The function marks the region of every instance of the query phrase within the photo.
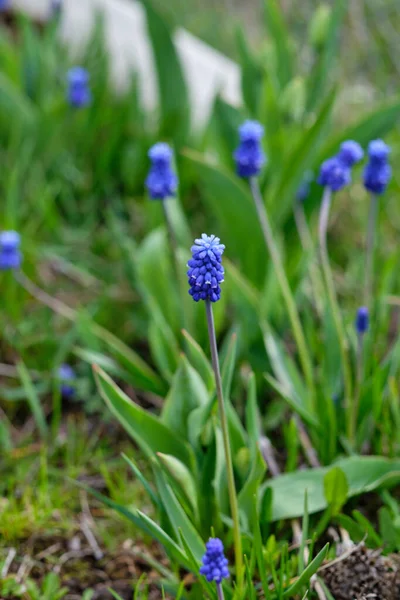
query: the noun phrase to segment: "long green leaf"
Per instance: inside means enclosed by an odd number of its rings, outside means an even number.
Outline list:
[[[314,69],[310,79],[307,106],[308,111],[314,110],[316,106],[324,101],[325,95],[331,83],[336,61],[338,57],[339,32],[342,21],[347,5],[346,0],[336,0],[333,6],[327,37],[322,53]]]
[[[311,578],[317,571],[323,562],[327,554],[329,548],[329,544],[326,544],[317,555],[305,569],[297,580],[284,592],[283,597],[286,598],[293,598],[303,586],[307,584]]]
[[[193,468],[194,461],[191,449],[184,440],[180,439],[164,424],[156,417],[133,402],[111,379],[106,373],[96,366],[94,372],[99,392],[112,412],[131,436],[146,454],[150,458],[157,452],[173,455],[184,463],[189,469]]]
[[[191,412],[200,406],[204,406],[208,403],[209,395],[205,386],[200,376],[197,372],[189,363],[186,357],[182,354],[179,364],[178,369],[174,376],[171,388],[164,402],[162,413],[162,420],[176,435],[182,439],[187,439],[188,435],[188,418]]]
[[[264,11],[266,27],[275,45],[278,62],[277,67],[277,77],[282,88],[291,80],[293,72],[293,60],[291,48],[291,40],[283,17],[282,10],[277,0],[264,0]]]
[[[155,471],[156,483],[163,505],[178,540],[180,530],[189,544],[197,561],[200,561],[204,551],[204,543],[200,536],[179,503],[172,489],[165,479],[159,467],[155,465]]]
[[[396,126],[400,117],[400,97],[396,98],[378,105],[374,110],[365,114],[356,122],[351,124],[336,135],[330,138],[328,142],[322,147],[320,155],[320,160],[335,154],[338,150],[340,145],[344,140],[351,139],[359,142],[362,146],[366,146],[370,140],[382,137]]]
[[[327,508],[328,504],[324,492],[324,477],[332,467],[320,467],[322,468],[304,470],[278,476],[265,484],[264,489],[268,486],[273,492],[272,521],[299,517],[303,515],[304,505],[304,495],[307,489],[309,515]],[[349,498],[372,491],[381,487],[388,487],[400,482],[400,460],[392,460],[376,456],[354,456],[337,461],[333,464],[342,470],[346,477],[349,486],[347,496]]]

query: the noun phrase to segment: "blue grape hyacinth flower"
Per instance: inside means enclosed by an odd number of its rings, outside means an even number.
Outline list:
[[[76,378],[76,374],[71,366],[67,364],[63,364],[59,367],[58,374],[58,378],[60,382],[60,391],[63,398],[69,398],[73,397],[75,393],[75,389],[74,382]]]
[[[209,582],[215,581],[218,585],[222,583],[222,580],[229,577],[228,562],[224,554],[224,547],[222,541],[218,538],[210,538],[206,545],[206,551],[202,558],[202,565],[200,569],[200,574],[204,575]]]
[[[22,256],[20,250],[20,235],[14,231],[4,231],[0,233],[0,270],[4,270],[19,269],[22,260]]]
[[[392,170],[388,160],[390,152],[390,148],[383,141],[378,139],[370,142],[368,149],[368,154],[369,160],[364,171],[364,185],[366,189],[374,194],[379,195],[384,193],[391,178],[392,174]]]
[[[146,180],[146,184],[149,194],[152,199],[162,200],[175,195],[178,182],[176,174],[172,171],[172,162],[173,152],[169,145],[165,143],[156,143],[149,151],[148,155],[151,161],[151,167]]]
[[[220,284],[224,281],[224,269],[222,265],[222,255],[226,246],[220,243],[220,239],[214,235],[209,236],[202,234],[201,239],[196,239],[194,244],[191,248],[192,256],[188,263],[189,268],[187,272],[188,282],[190,286],[189,293],[197,303],[200,300],[209,300],[213,302],[219,301],[221,294]]]
[[[338,157],[341,162],[348,167],[352,167],[357,163],[361,161],[364,155],[364,151],[358,142],[351,140],[347,140],[342,143],[339,150]]]
[[[363,306],[358,309],[356,317],[355,325],[357,333],[361,335],[365,334],[368,331],[369,327],[369,312],[367,307]]]
[[[92,97],[89,85],[89,81],[90,77],[88,71],[84,68],[80,66],[75,66],[70,69],[67,76],[68,84],[68,100],[71,106],[75,108],[81,108],[87,106],[91,103]]]
[[[0,12],[7,11],[10,6],[10,0],[0,0]]]
[[[261,140],[264,134],[264,128],[259,122],[255,121],[247,120],[239,127],[240,144],[234,153],[237,173],[240,177],[247,178],[259,175],[262,168],[266,161],[266,157],[261,144]]]
[[[335,156],[326,160],[322,163],[317,181],[321,186],[328,187],[332,192],[336,192],[351,183],[351,169],[337,156]]]

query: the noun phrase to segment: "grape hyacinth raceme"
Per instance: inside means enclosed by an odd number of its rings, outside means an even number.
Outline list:
[[[274,239],[273,233],[259,185],[258,177],[262,167],[266,162],[266,157],[262,148],[261,139],[264,133],[264,127],[256,121],[245,121],[239,128],[240,143],[234,154],[237,174],[244,178],[248,178],[260,226],[264,239],[267,251],[269,252],[286,306],[299,352],[300,358],[310,392],[311,404],[313,401],[315,389],[313,378],[312,366],[299,316],[282,263],[280,253]]]
[[[224,547],[222,541],[218,538],[210,538],[206,545],[206,551],[202,558],[202,565],[199,573],[206,577],[207,581],[211,582],[213,581],[218,584],[222,583],[223,579],[229,577],[228,562],[224,554]]]
[[[0,12],[7,11],[10,6],[10,0],[0,0]]]
[[[364,154],[360,145],[356,142],[352,140],[347,140],[341,144],[340,149],[337,155],[327,159],[322,163],[317,181],[319,184],[329,189],[334,193],[351,183],[351,168],[362,159]]]
[[[150,197],[157,200],[162,200],[175,195],[177,188],[177,177],[172,169],[172,150],[168,144],[164,143],[156,143],[150,150],[148,154],[151,161],[151,167],[146,180],[146,184]]]
[[[337,155],[326,160],[322,163],[317,181],[319,184],[329,189],[333,192],[337,192],[347,185],[351,183],[351,170]]]
[[[244,178],[248,178],[257,176],[266,162],[266,157],[261,145],[261,139],[264,133],[264,129],[262,125],[256,121],[247,120],[239,128],[239,133],[240,143],[234,154],[234,158],[236,162],[236,169],[239,176]]]
[[[391,178],[392,172],[391,166],[388,162],[388,158],[390,153],[390,148],[383,141],[378,139],[370,142],[368,149],[368,154],[369,160],[364,171],[364,182],[365,188],[373,194],[380,195],[384,193]]]
[[[348,414],[351,406],[352,390],[352,378],[349,365],[348,352],[345,331],[337,299],[333,277],[330,266],[327,245],[327,233],[332,194],[340,190],[351,183],[351,168],[363,158],[363,152],[358,143],[352,140],[348,140],[342,143],[337,155],[327,159],[322,163],[317,181],[324,189],[319,218],[319,245],[322,270],[328,294],[328,298],[338,337],[340,347],[345,393],[345,401]],[[350,428],[351,418],[348,422]]]
[[[363,306],[358,309],[355,322],[355,325],[357,333],[361,335],[365,334],[368,330],[369,326],[369,312],[367,307]]]
[[[365,270],[364,293],[364,304],[370,309],[373,295],[372,291],[374,264],[375,232],[379,206],[378,200],[380,195],[384,193],[391,178],[392,170],[388,161],[390,152],[390,147],[382,140],[378,139],[370,142],[368,148],[368,162],[364,170],[364,186],[371,194],[366,239]]]
[[[70,365],[66,364],[62,364],[59,368],[58,373],[58,378],[60,382],[60,390],[62,397],[66,399],[74,396],[75,392],[75,388],[73,384],[76,377],[75,373],[73,369]]]
[[[14,231],[4,231],[0,233],[0,270],[6,270],[17,269],[21,266],[22,256],[19,248],[20,246],[20,235]]]
[[[188,278],[188,282],[190,286],[189,293],[197,303],[200,300],[209,300],[213,302],[219,301],[221,294],[220,284],[224,281],[224,269],[222,265],[222,255],[226,246],[220,243],[220,239],[214,235],[209,236],[202,234],[201,239],[196,239],[195,244],[191,247],[192,257],[187,264],[189,268],[187,272]]]
[[[81,108],[91,104],[92,97],[89,85],[89,72],[84,68],[79,66],[75,66],[68,71],[67,79],[68,81],[68,100],[71,106],[75,108]]]
[[[338,155],[339,160],[348,167],[351,167],[362,160],[365,153],[359,143],[352,140],[347,140],[342,143],[339,151]]]
[[[231,450],[230,437],[221,376],[212,305],[220,299],[221,293],[220,285],[224,279],[224,270],[222,264],[222,257],[225,247],[215,235],[202,234],[201,238],[197,239],[191,249],[192,257],[188,263],[188,282],[190,287],[189,293],[197,303],[200,299],[205,302],[206,315],[212,362],[215,380],[218,406],[223,442],[229,499],[233,524],[237,586],[241,586],[243,575],[243,561],[238,502],[237,497]],[[218,587],[218,596],[222,598],[222,588]],[[210,553],[215,545],[213,541],[210,545]]]

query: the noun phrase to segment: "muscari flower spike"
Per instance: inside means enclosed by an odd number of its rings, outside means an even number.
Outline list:
[[[149,151],[148,155],[151,161],[151,167],[146,180],[146,184],[149,194],[152,199],[162,200],[175,195],[178,182],[177,177],[172,169],[172,160],[173,152],[169,145],[165,143],[156,143]]]
[[[321,185],[330,188],[331,192],[336,192],[351,183],[351,168],[358,162],[362,160],[364,153],[360,145],[356,142],[352,140],[347,140],[341,144],[338,154],[326,160],[322,163],[317,181]]]
[[[75,393],[75,388],[73,384],[76,378],[76,374],[71,366],[67,364],[63,364],[59,367],[58,374],[58,378],[60,382],[60,390],[62,397],[67,398],[71,398]]]
[[[236,162],[236,167],[237,173],[240,177],[247,178],[259,175],[260,171],[266,161],[266,157],[261,145],[261,140],[264,134],[264,128],[259,122],[255,121],[247,120],[239,128],[239,132],[240,142],[238,147],[234,153],[234,158]]]
[[[377,139],[370,142],[368,149],[368,154],[369,160],[364,170],[364,185],[367,190],[375,194],[380,195],[384,193],[391,178],[392,170],[388,160],[390,152],[390,147],[381,140]]]
[[[351,183],[351,171],[349,167],[341,161],[338,156],[335,156],[326,160],[322,163],[317,181],[321,185],[330,188],[331,192],[336,192]]]
[[[200,574],[204,575],[209,582],[215,581],[219,585],[224,578],[229,578],[228,561],[225,557],[223,543],[219,538],[210,538],[206,545],[206,551],[202,558],[202,565],[200,569]]]
[[[68,100],[71,106],[78,108],[85,107],[91,103],[92,97],[89,85],[89,72],[84,68],[79,66],[75,66],[68,71],[67,79],[68,81]]]
[[[364,155],[364,151],[358,142],[351,140],[347,140],[342,143],[339,150],[338,157],[346,166],[351,167],[355,165],[356,163],[361,161]]]
[[[366,333],[368,331],[369,327],[369,313],[368,308],[364,306],[365,307],[360,307],[357,312],[355,323],[355,327],[358,334],[362,335]]]
[[[14,231],[4,231],[0,233],[0,270],[4,270],[19,269],[22,260],[22,256],[19,248],[20,246],[20,235]]]
[[[10,0],[0,0],[0,12],[8,10],[8,9],[10,6]]]
[[[209,236],[202,234],[201,239],[196,239],[194,244],[191,248],[192,256],[188,263],[189,268],[187,272],[188,278],[188,282],[190,286],[189,293],[197,303],[200,300],[209,300],[213,302],[219,301],[221,294],[220,284],[224,281],[224,269],[222,265],[222,255],[226,246],[220,243],[220,239],[214,235]]]

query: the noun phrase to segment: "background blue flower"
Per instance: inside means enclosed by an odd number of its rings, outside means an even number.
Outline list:
[[[369,313],[368,308],[364,306],[365,307],[360,307],[357,312],[355,324],[356,329],[357,333],[362,334],[366,333],[368,331],[369,325]]]
[[[330,188],[331,192],[336,192],[351,183],[351,169],[336,156],[326,160],[322,163],[317,181],[321,185]]]
[[[67,364],[62,364],[58,371],[58,377],[60,381],[60,387],[61,395],[65,398],[71,398],[75,393],[75,387],[73,383],[76,378],[75,372],[71,366]]]
[[[375,140],[369,143],[368,152],[369,160],[364,171],[364,185],[367,190],[378,195],[384,193],[391,178],[392,174],[392,169],[388,161],[390,149],[382,140]]]
[[[152,199],[158,199],[162,200],[175,195],[178,181],[176,176],[172,169],[172,150],[168,144],[164,143],[156,143],[150,150],[148,154],[151,161],[151,167],[146,182],[146,186],[148,190],[149,194]]]
[[[252,121],[248,120],[242,124],[239,130],[240,143],[234,154],[234,158],[236,162],[236,166],[237,174],[242,177],[247,178],[258,175],[266,161],[266,157],[261,145],[261,140],[264,134],[264,129],[262,125],[256,121]]]
[[[78,108],[85,107],[91,103],[92,97],[89,85],[89,72],[84,68],[79,66],[75,66],[68,71],[67,79],[68,81],[68,100],[71,106]]]
[[[0,233],[0,270],[19,269],[22,259],[22,255],[19,249],[20,245],[20,235],[14,231],[4,231]]]

